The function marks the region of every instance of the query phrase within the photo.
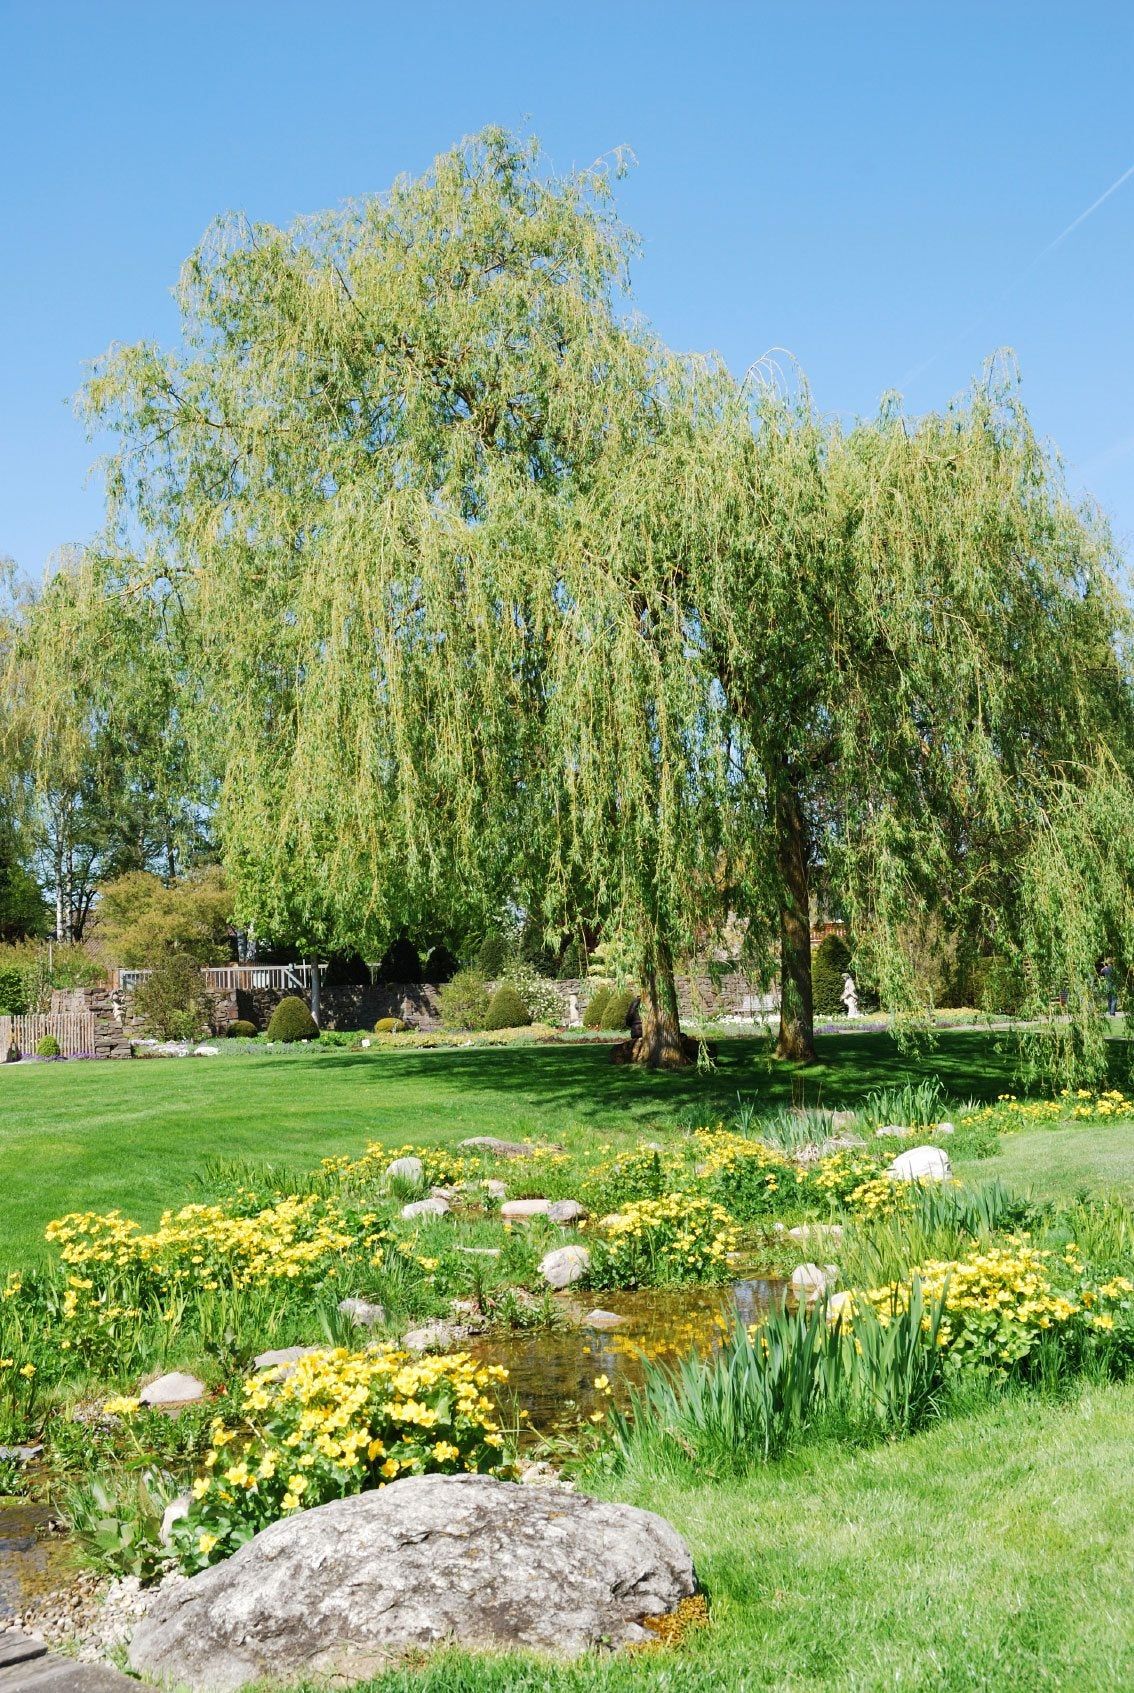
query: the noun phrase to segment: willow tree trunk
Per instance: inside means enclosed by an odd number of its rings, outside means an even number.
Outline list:
[[[776,804],[777,851],[781,886],[780,924],[781,982],[780,1022],[776,1052],[779,1057],[798,1062],[815,1060],[814,1040],[809,879],[810,847],[807,825],[798,791],[789,781],[778,786]]]
[[[644,993],[641,1003],[642,1033],[633,1042],[631,1053],[632,1061],[655,1069],[684,1067],[694,1060],[697,1048],[681,1033],[672,953],[666,941],[659,941],[647,950],[643,964],[643,981]]]

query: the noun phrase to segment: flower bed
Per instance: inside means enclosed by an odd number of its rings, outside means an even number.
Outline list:
[[[190,1571],[224,1559],[259,1530],[284,1515],[383,1485],[401,1476],[465,1472],[511,1476],[513,1469],[493,1404],[485,1390],[508,1377],[499,1367],[479,1366],[463,1354],[418,1359],[396,1350],[360,1353],[337,1349],[306,1355],[289,1368],[268,1370],[244,1382],[235,1414],[215,1420],[202,1472],[193,1483],[191,1510],[174,1528],[181,1565]]]

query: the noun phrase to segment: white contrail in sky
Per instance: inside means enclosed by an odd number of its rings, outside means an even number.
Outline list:
[[[897,388],[902,389],[915,380],[944,354],[949,351],[982,324],[1001,302],[1045,259],[1056,249],[1134,175],[1134,165],[1130,165],[1089,207],[1079,214],[1012,279],[978,316],[925,360],[910,370],[898,381]]]

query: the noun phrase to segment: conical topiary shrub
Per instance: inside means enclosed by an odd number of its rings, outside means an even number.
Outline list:
[[[632,989],[621,989],[611,994],[603,1010],[600,1026],[604,1031],[625,1030],[628,1026],[630,1010],[637,996]]]
[[[267,1029],[267,1037],[269,1041],[290,1043],[317,1038],[319,1030],[306,1003],[297,996],[291,995],[282,999],[274,1010]]]
[[[520,995],[512,984],[505,982],[494,993],[490,1003],[485,1025],[487,1031],[522,1027],[531,1024],[531,1017]]]

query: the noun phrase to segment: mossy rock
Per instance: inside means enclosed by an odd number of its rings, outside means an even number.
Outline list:
[[[531,1016],[515,987],[508,983],[503,983],[492,996],[485,1024],[486,1030],[490,1031],[523,1027],[531,1024]]]
[[[595,991],[588,1002],[583,1015],[583,1026],[592,1029],[599,1029],[602,1025],[602,1018],[613,991],[609,984],[601,984]]]
[[[401,1018],[396,1016],[388,1016],[379,1019],[374,1026],[374,1033],[380,1035],[397,1034],[408,1030],[409,1024]]]
[[[256,1024],[249,1019],[237,1019],[228,1025],[227,1034],[229,1038],[254,1038],[258,1032]]]
[[[300,997],[292,995],[281,1000],[272,1015],[267,1030],[268,1041],[291,1043],[318,1038],[319,1029],[306,1003]]]

